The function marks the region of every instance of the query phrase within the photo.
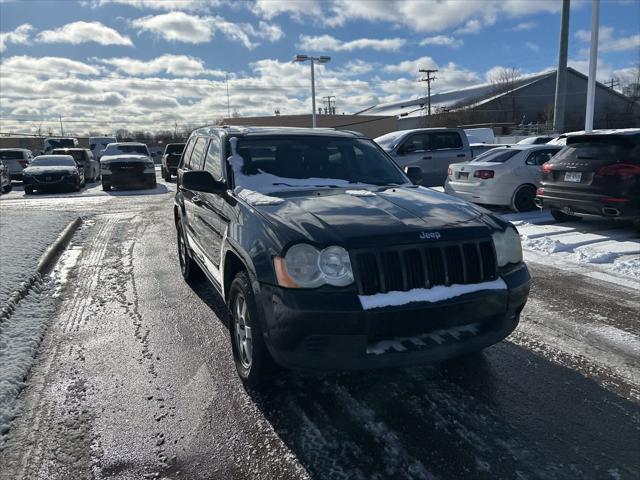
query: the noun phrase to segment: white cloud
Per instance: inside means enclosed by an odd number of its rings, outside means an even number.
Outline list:
[[[245,24],[245,27],[250,31],[252,35],[258,38],[262,38],[267,40],[271,42],[275,42],[279,40],[284,37],[284,33],[280,26],[275,24],[271,24],[267,22],[260,21],[257,28],[249,24]]]
[[[1,66],[2,74],[7,71],[18,72],[40,76],[44,76],[52,74],[61,74],[98,75],[101,71],[93,66],[77,61],[62,57],[41,57],[37,58],[29,56],[13,56],[3,59]]]
[[[32,25],[28,24],[22,24],[14,30],[10,32],[0,32],[0,52],[2,52],[6,49],[6,45],[10,43],[15,44],[24,44],[29,43],[29,39],[30,33],[33,29]]]
[[[251,9],[259,15],[269,20],[281,14],[288,14],[294,19],[299,20],[304,16],[320,17],[322,14],[322,9],[319,1],[315,0],[296,1],[288,0],[256,0]]]
[[[537,53],[538,52],[540,51],[540,48],[537,44],[533,42],[527,41],[526,43],[525,41],[525,46],[532,51]]]
[[[510,31],[523,31],[530,30],[534,29],[537,25],[536,22],[532,21],[528,21],[526,22],[522,22],[517,24],[513,27],[508,29]]]
[[[202,60],[195,57],[180,55],[166,54],[151,60],[143,61],[125,57],[121,58],[97,59],[99,62],[116,67],[120,71],[133,76],[147,76],[162,73],[178,77],[193,77],[202,75],[219,76],[225,76],[224,71],[206,69]]]
[[[183,12],[174,11],[169,13],[152,16],[147,16],[132,20],[131,24],[135,27],[143,31],[149,31],[163,38],[168,41],[172,41],[197,44],[207,42],[213,37],[214,33],[210,18],[191,15]]]
[[[204,10],[208,7],[216,6],[223,2],[215,0],[134,0],[91,0],[87,3],[93,7],[97,7],[110,4],[118,4],[125,5],[141,9],[173,11],[174,10],[186,10],[191,11],[200,10]]]
[[[455,34],[473,34],[478,33],[482,30],[483,26],[482,22],[477,19],[471,19],[466,22],[463,26],[455,30]]]
[[[134,95],[129,98],[130,102],[139,107],[146,109],[152,109],[175,108],[180,106],[179,102],[173,97],[169,97],[162,95],[150,94],[148,95]]]
[[[342,41],[329,35],[313,36],[301,35],[297,47],[303,50],[315,52],[324,51],[350,51],[362,49],[372,49],[378,51],[396,51],[406,44],[406,40],[399,38],[377,39],[362,38],[349,41]]]
[[[426,56],[413,60],[406,60],[394,65],[388,65],[383,68],[383,71],[389,73],[408,74],[416,76],[419,69],[437,69],[437,63],[430,57]]]
[[[419,44],[421,46],[431,45],[444,46],[452,48],[458,48],[463,45],[463,41],[460,39],[456,39],[455,37],[443,35],[436,35],[438,36],[428,37],[422,40]]]
[[[96,21],[92,22],[77,21],[53,30],[46,30],[39,33],[36,38],[38,42],[45,43],[64,43],[77,44],[91,42],[95,42],[104,45],[118,45],[133,46],[130,38],[121,34],[116,30]]]
[[[599,29],[598,48],[599,52],[605,53],[640,49],[640,34],[631,35],[631,36],[615,38],[614,33],[614,28],[610,26],[604,26]],[[591,39],[591,32],[587,30],[578,30],[575,34],[576,39],[585,43],[590,43]],[[581,53],[588,53],[588,49],[584,49]]]
[[[363,74],[368,73],[373,70],[374,64],[358,59],[351,61],[347,62],[343,68],[342,71],[345,76],[358,76]]]

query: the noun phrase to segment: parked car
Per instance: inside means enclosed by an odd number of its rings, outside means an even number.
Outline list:
[[[421,185],[426,186],[443,186],[446,179],[448,166],[453,163],[468,161],[472,158],[471,150],[464,130],[460,128],[426,128],[393,132],[374,139],[396,162],[402,168],[412,166],[419,167],[422,171],[423,177]]]
[[[516,326],[529,292],[529,273],[523,261],[519,235],[511,224],[474,205],[433,190],[413,185],[399,167],[372,141],[358,133],[326,129],[205,127],[192,132],[179,165],[174,211],[180,267],[184,279],[191,282],[202,270],[229,307],[231,346],[240,378],[250,386],[270,378],[267,371],[271,361],[284,367],[310,369],[354,369],[395,366],[414,366],[474,352],[503,340]]]
[[[85,179],[90,182],[94,182],[100,178],[100,163],[94,159],[93,155],[89,149],[75,148],[60,148],[58,149],[53,149],[51,152],[52,155],[70,155],[83,167]]]
[[[173,143],[171,144],[167,144],[162,158],[162,168],[161,166],[162,177],[170,183],[172,175],[177,175],[177,170],[185,144],[183,143]]]
[[[544,165],[540,187],[537,192],[536,203],[541,207],[549,208],[554,218],[558,221],[578,220],[583,217],[599,216],[628,221],[640,224],[640,129],[627,129],[612,133],[604,132],[569,136],[566,140],[567,146],[549,162]]]
[[[470,146],[472,154],[472,158],[476,158],[480,155],[486,152],[495,148],[511,146],[510,144],[497,144],[475,143],[471,143]]]
[[[155,165],[149,154],[147,146],[143,143],[129,142],[121,142],[119,143],[112,143],[107,146],[100,161],[101,166],[102,186],[104,191],[108,191],[113,187],[123,187],[144,186],[148,188],[156,188],[156,180]]]
[[[78,191],[85,182],[83,168],[71,155],[42,155],[34,158],[29,166],[23,172],[23,179],[24,189],[26,194],[31,194],[36,190],[48,191],[55,190],[70,189]]]
[[[546,145],[518,145],[511,147],[502,147],[493,149],[481,155],[469,163],[457,164],[452,164],[449,169],[448,176],[445,186],[445,192],[472,202],[480,204],[508,206],[516,212],[529,211],[536,208],[535,202],[536,190],[540,183],[542,165],[551,159],[563,147]]]
[[[30,163],[33,157],[31,151],[27,149],[15,148],[5,148],[0,150],[0,159],[8,169],[11,180],[22,181],[22,172]]]
[[[114,137],[89,137],[89,141],[90,149],[95,159],[99,161],[102,155],[102,151],[106,148],[108,144],[113,143],[117,143],[117,139]]]
[[[9,193],[12,189],[12,184],[8,168],[6,166],[3,161],[0,160],[0,193]]]
[[[44,139],[43,145],[44,147],[43,152],[46,154],[52,150],[56,148],[73,148],[79,146],[78,139],[69,137],[64,138],[56,137],[49,137]]]
[[[550,136],[532,136],[523,139],[517,142],[517,144],[522,145],[534,145],[545,144],[553,140],[556,137]]]

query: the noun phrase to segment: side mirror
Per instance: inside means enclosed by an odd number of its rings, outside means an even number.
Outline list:
[[[227,188],[226,184],[227,183],[215,180],[209,172],[202,170],[194,170],[190,171],[185,171],[181,177],[181,188],[198,192],[203,192],[217,194],[221,194],[226,192]]]
[[[422,183],[423,177],[421,168],[416,166],[408,166],[404,168],[405,174],[410,180],[413,184],[418,185]]]

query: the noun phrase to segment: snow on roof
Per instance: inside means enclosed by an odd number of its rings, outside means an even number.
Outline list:
[[[466,109],[470,103],[475,106],[485,103],[505,94],[509,92],[502,92],[496,95],[491,95],[495,92],[496,86],[490,82],[464,88],[433,94],[431,97],[431,105],[433,109],[442,108],[453,108],[457,105],[465,105]],[[402,115],[407,117],[422,116],[421,106],[427,105],[427,97],[419,97],[417,98],[376,105],[356,114],[396,116]],[[522,77],[515,82],[516,86],[512,91],[522,88],[556,73],[553,71],[544,73]]]

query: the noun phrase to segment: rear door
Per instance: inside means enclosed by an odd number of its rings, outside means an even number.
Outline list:
[[[537,186],[540,184],[542,172],[542,166],[550,160],[559,150],[558,148],[554,149],[548,148],[543,149],[537,149],[531,152],[526,156],[525,163],[525,167],[521,169],[519,167],[516,171],[518,177],[521,177],[522,183],[531,183]]]

